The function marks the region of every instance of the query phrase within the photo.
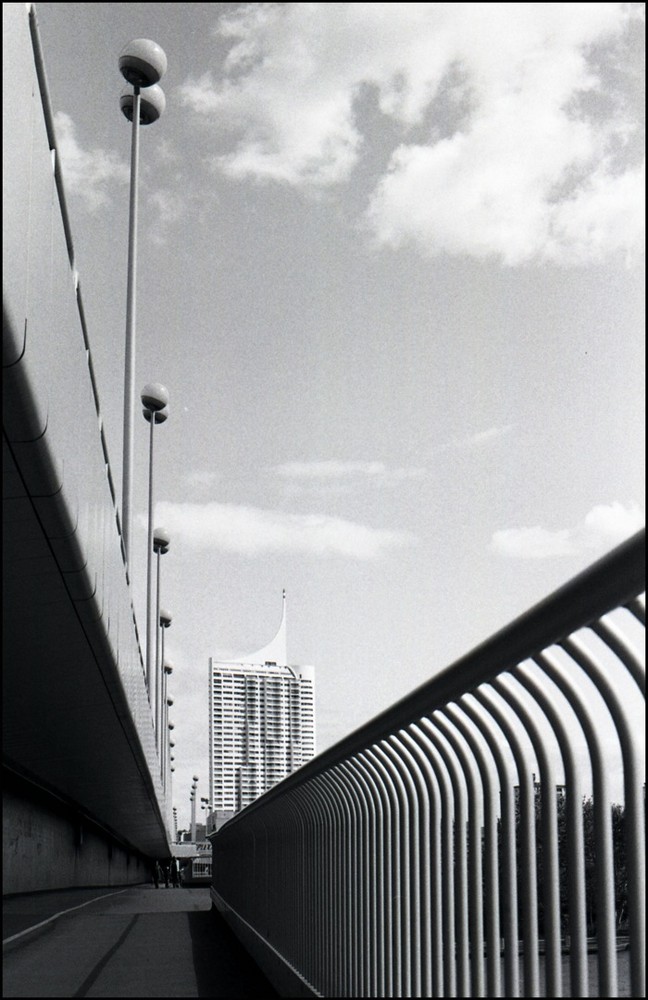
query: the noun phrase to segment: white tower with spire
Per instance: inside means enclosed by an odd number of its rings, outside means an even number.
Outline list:
[[[215,815],[216,828],[315,755],[314,667],[289,665],[287,659],[286,614],[286,594],[283,590],[281,623],[273,639],[260,650],[225,661],[209,660],[210,801]]]

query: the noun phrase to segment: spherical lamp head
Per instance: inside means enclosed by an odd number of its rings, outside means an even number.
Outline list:
[[[170,544],[170,535],[163,527],[154,528],[153,541],[153,545],[154,551],[164,554],[168,551]]]
[[[193,776],[193,780],[194,782],[198,782],[199,779],[198,776]]]
[[[148,423],[151,423],[151,417],[154,416],[154,422],[156,425],[165,422],[169,415],[169,409],[167,405],[163,408],[156,411],[151,411],[145,408],[144,408],[142,412],[145,419]]]
[[[151,411],[160,411],[169,405],[169,393],[165,386],[159,383],[149,383],[141,390],[141,399],[143,407]]]
[[[154,85],[139,94],[139,125],[146,125],[151,124],[159,119],[164,112],[166,105],[166,98],[161,87]],[[127,120],[132,122],[134,116],[135,94],[126,87],[120,95],[120,107]]]
[[[119,56],[119,68],[124,78],[133,86],[148,88],[158,83],[166,71],[167,67],[167,58],[163,49],[154,41],[147,39],[134,39],[123,48]]]
[[[165,609],[160,609],[159,616],[160,626],[165,628],[169,627],[172,621],[172,617]]]

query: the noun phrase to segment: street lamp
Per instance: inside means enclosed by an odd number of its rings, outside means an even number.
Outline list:
[[[191,800],[191,830],[192,842],[196,843],[196,793],[198,778],[198,776],[194,776],[193,780]]]
[[[147,635],[146,656],[146,675],[150,701],[153,682],[153,670],[152,655],[153,651],[151,599],[152,585],[153,518],[153,460],[154,428],[156,424],[164,422],[168,416],[168,404],[169,400],[167,388],[158,383],[150,383],[145,386],[141,393],[141,399],[143,406],[143,415],[150,425],[149,462],[148,528],[147,555],[147,603],[146,626]],[[155,704],[151,705],[155,715]]]
[[[162,685],[161,700],[161,713],[163,717],[161,727],[161,731],[165,734],[168,721],[168,706],[173,704],[172,700],[167,698],[168,678],[173,671],[173,665],[165,661],[161,681]],[[169,748],[172,744],[168,736],[161,738],[160,745],[160,751],[163,786],[166,789],[167,769],[167,756],[169,752]]]
[[[165,771],[164,786],[166,792],[167,785],[170,781],[169,773],[171,761],[170,760],[170,732],[165,747],[165,760],[164,758]],[[173,705],[173,699],[169,697],[166,700],[165,711],[167,722],[169,717],[169,710]],[[169,727],[171,730],[171,725],[169,722]]]
[[[157,85],[167,68],[166,55],[158,44],[148,39],[135,39],[125,46],[119,57],[119,70],[133,90],[127,89],[120,95],[120,108],[132,125],[129,218],[126,327],[125,348],[122,496],[122,535],[127,566],[129,565],[132,509],[133,426],[132,419],[134,401],[137,228],[139,149],[139,126],[153,123],[161,116],[165,107],[164,91]]]
[[[168,611],[160,608],[159,612],[159,616],[157,620],[161,635],[161,649],[159,662],[163,674],[166,669],[165,654],[164,646],[165,642],[164,632],[171,624],[172,618]],[[163,692],[160,696],[160,721],[161,723],[158,744],[158,753],[161,760],[163,752],[162,719],[162,708],[164,696]],[[161,676],[159,683],[164,678]]]
[[[165,742],[166,742],[164,757],[164,763],[165,771],[163,779],[163,786],[165,794],[167,793],[167,781],[168,775],[166,769],[167,762],[168,748],[171,733],[175,727],[173,722],[167,721],[166,725],[168,732]],[[168,712],[167,710],[166,717],[168,721]]]
[[[168,551],[170,543],[169,533],[163,528],[154,529],[153,540],[153,549],[157,556],[156,613],[155,612],[156,630],[155,663],[153,670],[155,677],[155,723],[156,739],[159,744],[159,731],[161,723],[160,717],[161,709],[161,685],[160,642],[160,630],[159,626],[160,608],[160,557]]]

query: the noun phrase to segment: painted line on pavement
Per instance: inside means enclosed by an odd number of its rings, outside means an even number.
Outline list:
[[[100,895],[75,906],[58,912],[50,917],[15,934],[3,940],[2,943],[4,947],[17,941],[24,936],[43,928],[48,924],[56,920],[62,916],[84,907],[98,900],[103,899],[126,892],[127,888],[118,891]]]

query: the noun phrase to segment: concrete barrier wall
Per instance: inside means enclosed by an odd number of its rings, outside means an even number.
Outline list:
[[[34,12],[29,4],[4,4],[3,9],[4,77],[3,100],[4,162],[3,195],[3,450],[5,485],[3,568],[7,585],[3,625],[4,715],[3,754],[11,770],[52,790],[140,853],[163,856],[169,849],[170,810],[161,781],[155,733],[105,441],[69,227]],[[78,857],[67,856],[59,862],[67,869],[63,879],[78,877]],[[43,837],[57,843],[57,824]],[[34,866],[39,866],[38,848],[34,847]],[[35,816],[29,809],[15,816]],[[23,849],[36,842],[27,837]]]
[[[17,786],[3,791],[3,895],[58,889],[62,887],[118,886],[151,881],[150,863],[142,856],[131,851],[62,802],[24,787]]]

